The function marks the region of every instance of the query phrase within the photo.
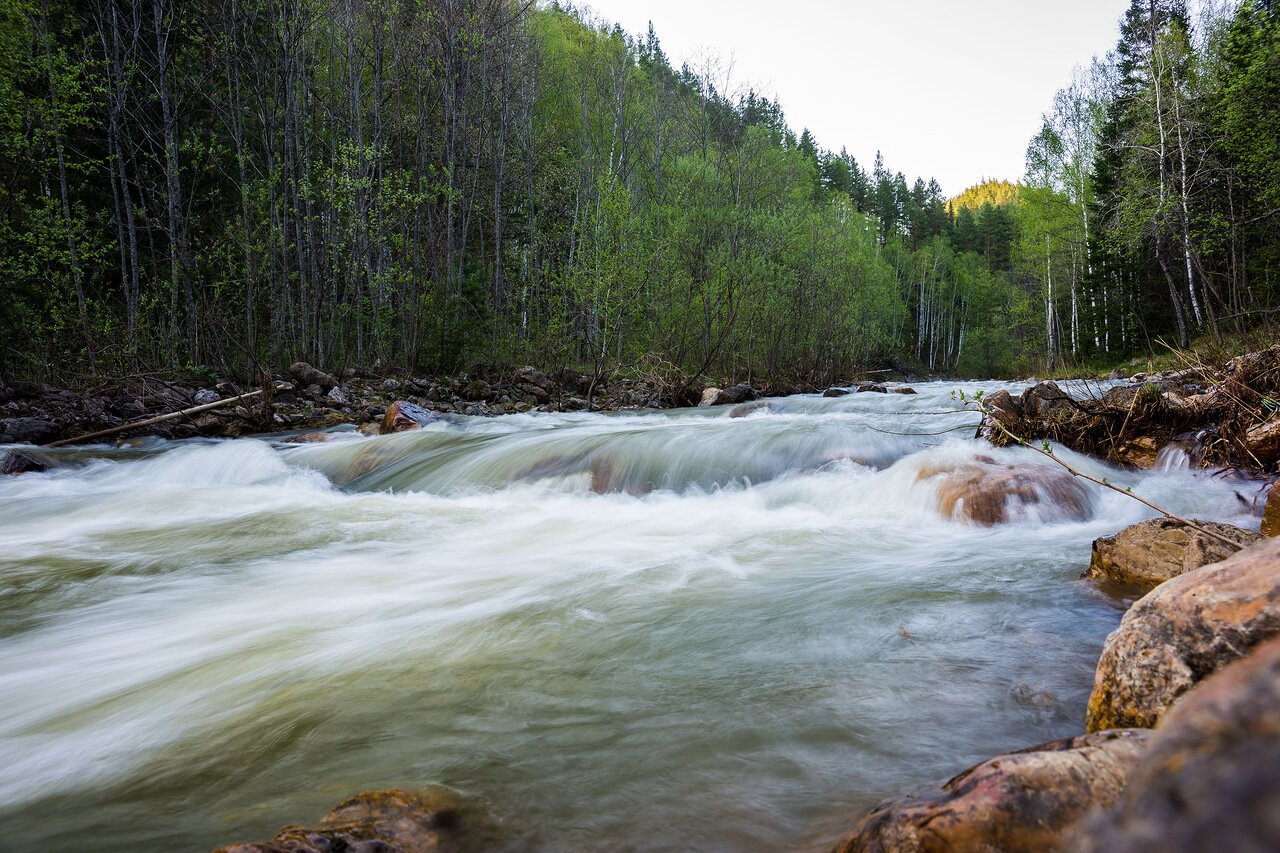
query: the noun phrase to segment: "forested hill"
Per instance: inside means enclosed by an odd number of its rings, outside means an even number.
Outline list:
[[[788,127],[780,104],[737,89],[715,66],[673,68],[653,31],[636,38],[563,6],[486,0],[7,0],[0,18],[0,373],[33,376],[203,367],[247,375],[301,358],[329,368],[374,362],[436,372],[506,364],[572,365],[601,371],[659,365],[726,378],[771,377],[821,382],[884,364],[986,376],[1113,360],[1171,338],[1264,322],[1276,304],[1280,217],[1280,8],[1254,0],[1192,24],[1181,2],[1133,0],[1112,57],[1078,73],[1047,108],[1020,183],[993,184],[949,205],[935,182],[894,172],[878,157],[869,167]]]

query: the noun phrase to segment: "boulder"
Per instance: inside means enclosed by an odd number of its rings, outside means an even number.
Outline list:
[[[1114,536],[1094,540],[1090,566],[1084,577],[1123,584],[1152,587],[1205,565],[1227,559],[1238,550],[1169,518],[1157,518],[1131,525]],[[1252,545],[1264,539],[1260,534],[1227,524],[1196,520],[1196,524],[1228,538],[1242,546]]]
[[[1054,381],[1044,381],[1024,391],[1021,397],[1021,406],[1026,417],[1051,419],[1056,416],[1061,417],[1073,407],[1072,403],[1068,395],[1064,393]]]
[[[1031,464],[1001,464],[988,457],[980,457],[974,461],[951,468],[924,468],[917,474],[920,480],[937,478],[937,507],[942,516],[968,521],[985,527],[1009,521],[1014,515],[1031,507],[1039,507],[1045,515],[1056,520],[1082,521],[1092,516],[1092,501],[1089,493],[1079,481],[1064,470]]]
[[[221,395],[218,392],[211,389],[202,389],[197,391],[193,397],[193,403],[196,405],[207,405],[218,401],[222,399]]]
[[[918,392],[913,388],[909,386],[896,386],[888,390],[892,393],[906,395],[916,395]]]
[[[393,403],[388,407],[382,420],[381,433],[386,434],[417,429],[440,420],[440,415],[407,401],[400,400]]]
[[[1080,823],[1065,847],[1077,851],[1197,853],[1210,850],[1271,851],[1280,849],[1280,639],[1274,639],[1255,649],[1247,658],[1229,664],[1182,697],[1166,715],[1150,739],[1149,748],[1131,772],[1125,790],[1112,809]]]
[[[535,386],[545,391],[551,390],[552,383],[548,376],[543,372],[531,366],[525,366],[518,371],[516,382],[528,384]]]
[[[1268,491],[1263,507],[1263,512],[1261,524],[1261,532],[1264,536],[1271,537],[1280,536],[1280,489],[1274,481]]]
[[[739,383],[724,390],[729,399],[728,402],[736,404],[756,400],[758,395],[754,388],[750,385],[746,383]]]
[[[6,453],[0,465],[0,475],[16,475],[26,473],[41,472],[47,469],[48,464],[44,461],[30,453],[15,449]]]
[[[836,398],[845,396],[851,393],[847,388],[830,387],[823,392],[822,397],[827,398]]]
[[[0,419],[0,444],[17,443],[32,443],[37,444],[44,443],[53,439],[62,431],[59,425],[53,421],[40,418],[28,417],[16,417],[14,418]]]
[[[724,390],[716,387],[708,387],[703,392],[700,400],[698,404],[699,407],[708,407],[727,404],[733,401]]]
[[[1250,428],[1245,435],[1245,442],[1247,450],[1262,467],[1269,466],[1280,457],[1280,415],[1275,415],[1270,420]]]
[[[1117,462],[1140,469],[1150,469],[1154,466],[1159,456],[1160,445],[1154,438],[1147,436],[1142,436],[1127,441],[1115,447],[1112,454]]]
[[[768,412],[772,410],[771,404],[767,401],[754,401],[756,402],[745,403],[734,407],[729,414],[729,418],[742,418],[756,412]]]
[[[856,392],[862,392],[887,393],[887,389],[886,386],[880,383],[870,382],[865,382],[856,387]]]
[[[1086,716],[1087,731],[1124,727],[1153,727],[1178,698],[1217,669],[1247,654],[1249,650],[1280,633],[1280,539],[1268,539],[1221,562],[1201,567],[1161,584],[1127,611],[1118,628],[1107,637],[1097,668]]]
[[[312,385],[318,385],[324,393],[337,386],[339,382],[337,378],[331,374],[319,370],[308,363],[299,361],[291,365],[289,369],[289,373],[299,387],[305,388]]]
[[[991,853],[997,851],[1042,851],[1055,848],[1065,832],[1093,808],[1113,806],[1124,787],[1126,778],[1143,753],[1151,733],[1140,730],[1118,730],[1065,738],[992,758],[961,773],[937,791],[921,796],[887,800],[863,818],[836,848],[841,853],[906,853],[910,851],[952,851],[956,853]]]
[[[340,407],[351,405],[351,398],[339,387],[332,387],[326,395],[326,399],[330,404]]]
[[[452,793],[441,789],[409,791],[395,789],[362,793],[340,804],[313,826],[285,826],[269,841],[231,844],[217,849],[214,853],[334,853],[339,850],[354,853],[416,853],[459,849],[460,811],[458,800]]]

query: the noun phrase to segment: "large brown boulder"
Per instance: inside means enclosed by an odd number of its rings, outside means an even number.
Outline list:
[[[404,400],[399,400],[392,403],[384,414],[381,426],[381,433],[386,434],[417,429],[440,420],[440,415]]]
[[[939,792],[885,801],[864,817],[835,849],[841,853],[906,853],[910,851],[947,851],[951,853],[991,853],[995,851],[1043,851],[1055,848],[1064,832],[1094,808],[1110,808],[1124,788],[1126,777],[1143,753],[1149,733],[1141,730],[1120,730],[1057,740],[1015,752],[1001,755],[970,768],[946,783]]]
[[[1251,428],[1245,433],[1245,443],[1248,450],[1256,462],[1265,467],[1280,459],[1280,415],[1276,415],[1269,420]]]
[[[1009,521],[1014,514],[1035,506],[1047,515],[1058,520],[1086,520],[1092,515],[1092,503],[1089,493],[1077,479],[1064,470],[1031,464],[1001,464],[988,457],[979,457],[976,461],[949,468],[924,468],[918,475],[919,480],[937,478],[938,510],[945,517],[964,520],[983,526],[990,526]]]
[[[296,362],[290,366],[289,373],[299,387],[304,388],[313,385],[319,386],[322,391],[326,393],[339,385],[339,380],[331,374],[322,371],[305,362]]]
[[[284,826],[271,841],[239,843],[218,848],[214,853],[333,853],[337,851],[368,853],[418,853],[424,851],[445,851],[459,849],[459,802],[452,793],[438,789],[411,791],[393,789],[361,793],[341,803],[313,826]]]
[[[1149,749],[1130,774],[1128,784],[1114,808],[1081,824],[1066,847],[1080,851],[1190,853],[1213,850],[1246,851],[1280,851],[1280,641],[1280,637],[1263,644],[1247,657],[1230,664],[1186,694],[1167,714],[1150,740]]]
[[[1169,518],[1158,518],[1140,522],[1124,529],[1114,536],[1094,540],[1090,565],[1085,577],[1127,585],[1154,586],[1199,567],[1224,560],[1236,553],[1237,549]],[[1196,520],[1196,524],[1244,546],[1255,544],[1264,538],[1259,534],[1230,525]]]
[[[1153,727],[1178,697],[1209,675],[1280,632],[1280,540],[1270,538],[1227,559],[1189,572],[1162,584],[1139,600],[1124,616],[1119,627],[1108,636],[1096,671],[1086,717],[1087,731],[1126,727]]]

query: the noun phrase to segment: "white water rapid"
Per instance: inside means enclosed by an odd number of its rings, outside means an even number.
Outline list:
[[[915,396],[863,393],[836,399],[791,396],[737,419],[725,408],[658,413],[532,415],[457,420],[394,436],[297,446],[262,440],[155,443],[138,450],[66,450],[50,472],[0,479],[0,851],[204,850],[231,841],[270,837],[281,824],[310,822],[358,790],[439,784],[455,788],[485,816],[485,847],[530,850],[820,850],[880,797],[943,781],[977,759],[1079,731],[1100,645],[1122,615],[1118,604],[1079,579],[1094,539],[1152,514],[1126,497],[1089,485],[1087,521],[1071,521],[1043,503],[1020,507],[1008,522],[986,528],[939,513],[937,471],[982,458],[1053,467],[1026,449],[995,450],[972,437],[976,414],[956,411],[951,390],[998,389],[998,383],[934,383]],[[1060,449],[1060,456],[1184,514],[1257,528],[1234,483],[1173,464],[1147,474],[1116,470]]]

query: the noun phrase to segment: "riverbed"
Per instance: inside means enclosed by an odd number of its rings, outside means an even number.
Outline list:
[[[270,837],[281,824],[312,821],[353,792],[374,788],[447,785],[473,806],[486,849],[820,850],[881,797],[941,782],[968,765],[1000,752],[1080,732],[1095,662],[1124,605],[1080,579],[1093,540],[1153,514],[1134,500],[1090,484],[1091,517],[1073,522],[1046,505],[1019,507],[1008,523],[985,528],[939,513],[935,471],[975,460],[1053,466],[1026,448],[997,450],[972,437],[977,418],[952,396],[1021,385],[952,382],[917,385],[918,395],[788,396],[757,408],[460,418],[373,440],[347,432],[324,444],[290,445],[276,438],[144,443],[140,448],[67,450],[62,468],[0,480],[0,850],[205,850],[228,841]],[[1125,472],[1058,448],[1059,457],[1183,514],[1257,528],[1236,484],[1167,459],[1161,471]]]

